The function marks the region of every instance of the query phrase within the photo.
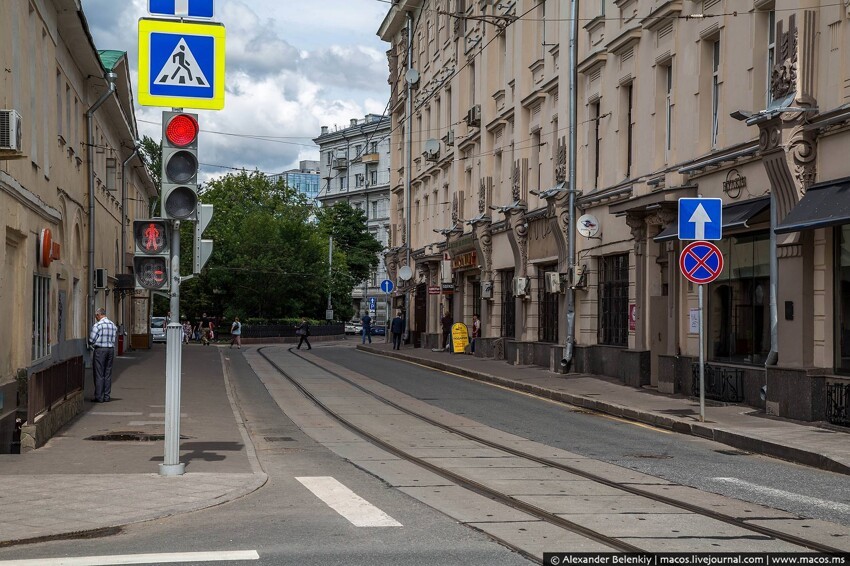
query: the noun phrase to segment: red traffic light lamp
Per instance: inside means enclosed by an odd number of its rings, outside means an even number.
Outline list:
[[[198,196],[198,177],[199,163],[197,154],[198,146],[199,125],[196,115],[180,112],[163,112],[162,167],[162,218],[177,220],[194,220],[197,214]]]

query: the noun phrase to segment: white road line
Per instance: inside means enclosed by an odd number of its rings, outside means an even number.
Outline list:
[[[159,425],[163,425],[166,423],[163,421],[131,421],[127,423],[127,426],[148,426]]]
[[[143,416],[143,412],[114,412],[94,411],[90,411],[86,414],[90,415],[107,416]]]
[[[398,527],[403,526],[391,517],[367,501],[357,495],[352,491],[332,477],[297,477],[296,479],[326,504],[354,525],[358,527]]]
[[[735,478],[727,477],[716,477],[711,479],[714,481],[735,485],[747,491],[780,498],[835,511],[846,513],[850,513],[850,505],[821,499],[759,485]]]
[[[54,558],[50,559],[33,559],[0,561],[0,566],[102,566],[148,564],[160,564],[194,562],[213,562],[247,560],[259,560],[259,555],[255,549],[248,551],[226,551],[171,553],[139,554],[97,556]]]

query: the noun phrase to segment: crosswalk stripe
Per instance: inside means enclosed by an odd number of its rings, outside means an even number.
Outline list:
[[[248,560],[259,560],[259,555],[255,549],[245,551],[226,551],[167,553],[135,554],[95,556],[32,559],[0,561],[0,566],[107,566],[145,564],[161,564],[195,562],[214,562]]]
[[[401,527],[400,523],[370,503],[357,495],[348,488],[332,477],[297,477],[296,479],[331,508],[357,527]]]

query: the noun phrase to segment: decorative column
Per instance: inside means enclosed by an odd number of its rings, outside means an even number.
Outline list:
[[[632,236],[634,240],[635,270],[635,294],[636,314],[634,350],[639,351],[647,349],[644,309],[646,305],[646,263],[645,259],[646,239],[646,224],[644,216],[631,213],[626,214],[626,223],[630,227]]]

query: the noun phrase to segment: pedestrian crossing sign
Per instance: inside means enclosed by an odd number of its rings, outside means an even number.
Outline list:
[[[147,18],[141,18],[139,22],[139,86],[138,101],[140,105],[149,106],[219,110],[224,107],[225,27],[218,23],[196,22],[184,22]]]

